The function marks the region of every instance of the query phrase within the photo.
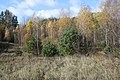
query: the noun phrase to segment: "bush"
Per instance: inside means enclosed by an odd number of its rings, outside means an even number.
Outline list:
[[[106,45],[106,43],[107,42],[103,41],[99,44],[102,49],[104,49]]]
[[[42,54],[44,56],[49,56],[50,57],[55,55],[59,52],[58,51],[55,45],[50,41],[49,41],[43,45]]]
[[[110,47],[108,43],[107,45],[105,41],[102,41],[101,44],[102,51],[107,54],[109,51],[110,53]]]
[[[22,56],[22,52],[23,53],[20,49],[21,48],[17,48],[15,52],[16,56]]]
[[[31,37],[26,43],[26,47],[28,52],[33,54],[36,55],[37,55],[37,40],[33,37]],[[39,39],[38,43],[39,47],[38,45],[39,48],[40,53],[41,51],[42,45],[40,40]]]
[[[14,45],[15,44],[11,44],[7,42],[0,42],[0,52],[8,51],[8,49],[13,47]]]
[[[110,46],[108,45],[106,45],[103,50],[103,52],[107,54],[109,51],[110,53]]]
[[[62,56],[69,55],[69,54],[73,54],[75,50],[74,51],[74,47],[76,44],[76,40],[78,35],[75,29],[76,28],[71,27],[67,27],[65,31],[60,39],[58,43],[59,54]]]

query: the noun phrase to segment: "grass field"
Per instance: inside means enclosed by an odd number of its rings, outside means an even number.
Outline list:
[[[0,80],[120,80],[120,58],[118,54],[118,57],[114,57],[110,55],[107,55],[99,53],[97,54],[91,55],[87,57],[83,55],[77,55],[77,54],[72,56],[60,57],[38,57],[30,55],[18,56],[17,57],[11,54],[12,55],[9,55],[4,53],[0,55]]]

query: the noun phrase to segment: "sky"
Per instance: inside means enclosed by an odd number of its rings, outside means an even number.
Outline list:
[[[99,11],[99,6],[101,2],[101,0],[0,0],[0,12],[3,11],[5,11],[7,9],[11,11],[14,15],[18,16],[18,20],[21,21],[22,21],[23,18],[31,16],[34,14],[35,14],[40,17],[46,18],[53,17],[59,17],[61,9],[68,9],[72,12],[71,16],[76,16],[80,9],[80,6],[85,5],[87,5],[91,7],[93,12],[95,12]]]

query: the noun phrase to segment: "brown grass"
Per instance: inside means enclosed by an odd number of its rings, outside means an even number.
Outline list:
[[[95,54],[95,55],[87,57],[82,55],[79,55],[79,57],[74,55],[75,56],[57,57],[51,57],[47,58],[43,57],[27,56],[22,56],[17,57],[4,55],[5,56],[0,56],[0,80],[120,80],[120,59],[118,58],[112,57],[108,57],[102,54]]]

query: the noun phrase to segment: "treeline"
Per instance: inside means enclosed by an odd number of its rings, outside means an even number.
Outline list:
[[[18,24],[17,16],[13,15],[9,10],[5,10],[7,11],[2,11],[0,15],[0,41],[3,41],[14,42],[14,30]]]
[[[11,41],[9,37],[12,35],[14,36],[14,43],[17,43],[29,52],[32,53],[39,55],[37,54],[42,54],[45,56],[49,56],[56,55],[57,53],[60,55],[64,55],[73,54],[77,52],[87,53],[88,51],[103,50],[105,53],[110,52],[114,52],[118,49],[120,48],[120,1],[118,0],[107,0],[104,2],[102,2],[101,9],[99,12],[92,12],[90,7],[88,6],[82,6],[77,16],[72,18],[70,17],[71,15],[69,10],[61,10],[60,15],[61,15],[59,19],[57,18],[53,18],[45,19],[38,17],[35,15],[34,15],[30,18],[26,24],[19,24],[21,25],[16,27],[17,21],[17,17],[13,16],[9,19],[13,21],[11,21],[4,25],[4,23],[2,22],[0,24],[0,40],[2,40]],[[14,27],[14,29],[11,27],[9,27],[9,25]],[[2,21],[7,21],[8,20],[4,20]],[[1,14],[2,15],[3,11]]]

